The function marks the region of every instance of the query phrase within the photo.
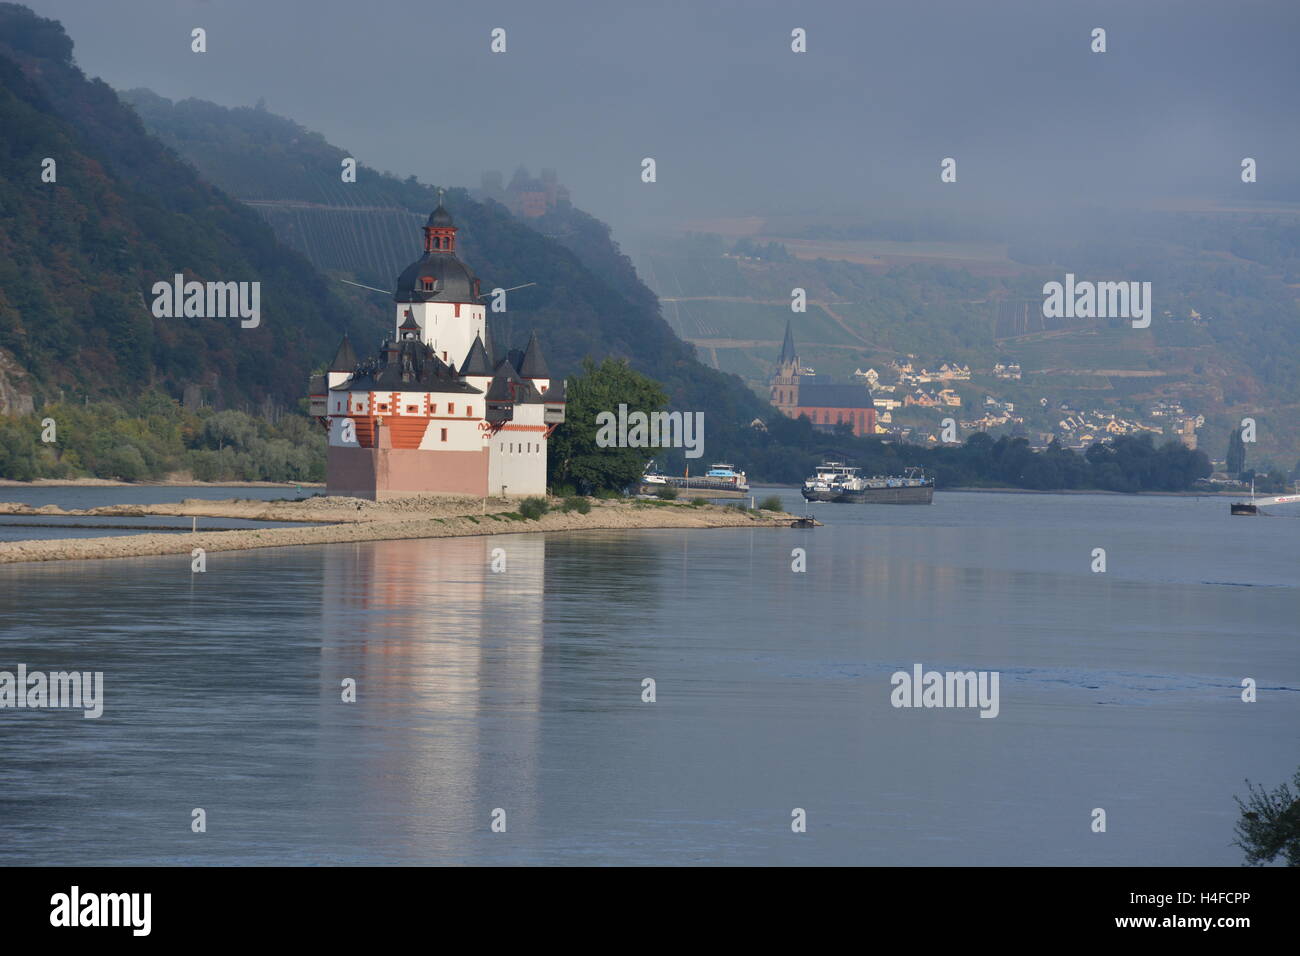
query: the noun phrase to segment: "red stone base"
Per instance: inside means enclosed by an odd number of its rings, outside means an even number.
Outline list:
[[[375,500],[418,495],[464,495],[487,496],[488,451],[433,451],[413,449],[375,448],[354,448],[330,446],[327,451],[327,494]]]

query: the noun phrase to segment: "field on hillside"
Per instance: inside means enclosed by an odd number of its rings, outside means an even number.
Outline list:
[[[839,325],[819,306],[810,304],[805,313],[793,313],[789,305],[728,300],[686,299],[681,300],[661,300],[663,314],[681,337],[694,341],[705,339],[727,339],[773,350],[770,359],[775,361],[782,342],[787,321],[794,320],[798,342],[843,345],[862,344]]]

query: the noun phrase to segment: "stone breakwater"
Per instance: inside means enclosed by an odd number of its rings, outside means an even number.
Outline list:
[[[590,513],[552,511],[533,521],[510,515],[519,503],[492,498],[485,502],[477,498],[409,499],[375,502],[349,498],[314,497],[303,501],[198,500],[154,505],[123,505],[65,510],[53,506],[33,507],[0,501],[0,514],[141,517],[152,515],[235,518],[289,522],[312,522],[312,527],[202,531],[174,533],[0,542],[0,563],[98,559],[191,553],[196,548],[211,552],[332,543],[560,531],[675,528],[791,527],[792,516],[775,512],[746,512],[735,508],[627,501],[593,501]]]

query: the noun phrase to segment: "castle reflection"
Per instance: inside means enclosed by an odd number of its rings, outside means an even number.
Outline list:
[[[494,807],[506,808],[510,829],[525,828],[536,811],[538,717],[541,707],[546,540],[544,535],[498,535],[494,536],[358,543],[353,547],[334,545],[325,549],[320,625],[322,637],[322,722],[352,729],[329,737],[353,742],[343,757],[357,774],[355,805],[373,812],[377,801],[407,828],[406,839],[426,842],[431,834],[486,830]],[[357,681],[357,703],[342,705],[340,682],[349,676]]]

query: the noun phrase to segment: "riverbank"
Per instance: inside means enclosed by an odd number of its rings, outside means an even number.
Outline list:
[[[592,502],[590,513],[551,511],[534,521],[514,513],[518,500],[463,498],[430,499],[418,498],[379,502],[350,498],[314,497],[303,501],[193,500],[157,505],[123,505],[65,510],[51,505],[35,508],[13,503],[0,503],[0,514],[142,517],[148,515],[239,518],[313,524],[309,527],[259,528],[220,531],[0,542],[0,564],[66,560],[88,560],[173,554],[190,555],[195,548],[211,552],[332,543],[562,531],[680,528],[789,527],[796,517],[778,512],[749,512],[721,506],[618,500]]]

